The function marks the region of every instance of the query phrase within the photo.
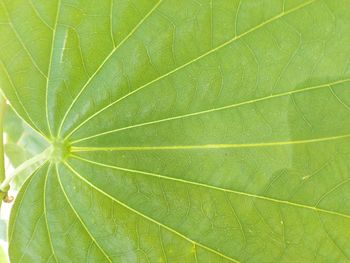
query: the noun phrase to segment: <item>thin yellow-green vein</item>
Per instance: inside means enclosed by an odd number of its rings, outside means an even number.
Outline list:
[[[22,46],[24,50],[27,54],[29,58],[32,62],[34,66],[44,78],[48,78],[48,77],[40,68],[33,56],[30,52],[19,34],[11,21],[11,17],[8,11],[6,4],[3,4],[4,8],[4,10],[6,13],[8,17],[9,21],[9,25],[12,30],[14,33],[17,39]]]
[[[306,209],[333,215],[338,216],[345,218],[350,219],[350,215],[341,213],[335,211],[323,209],[318,207],[317,205],[313,206],[297,203],[265,196],[229,189],[210,185],[203,183],[191,181],[183,179],[176,178],[154,173],[131,169],[110,165],[101,163],[83,158],[75,155],[71,155],[71,157],[78,159],[85,162],[91,163],[91,164],[103,167],[132,173],[145,175],[161,179],[169,180],[178,182],[211,189],[225,192],[258,199],[272,202]]]
[[[163,0],[159,0],[157,3],[134,28],[130,32],[116,47],[114,47],[104,60],[102,62],[96,70],[90,77],[80,90],[68,108],[63,117],[60,125],[58,131],[58,136],[60,135],[63,125],[70,111],[82,93],[89,84],[106,63],[119,48],[120,47],[131,37],[134,33],[144,22],[158,7],[162,1]]]
[[[58,0],[57,6],[57,10],[55,19],[55,23],[53,29],[51,43],[51,47],[49,60],[48,69],[48,77],[46,82],[45,95],[45,109],[46,119],[48,127],[49,132],[52,137],[52,133],[49,119],[48,108],[48,97],[49,81],[51,74],[52,63],[53,57],[53,51],[55,42],[57,26],[60,12],[61,6],[61,0]]]
[[[242,148],[274,147],[281,146],[306,144],[315,143],[325,142],[350,138],[350,134],[340,135],[327,137],[307,139],[303,140],[286,141],[270,142],[253,143],[231,144],[216,144],[194,145],[180,145],[158,146],[132,146],[110,147],[79,147],[71,146],[71,152],[85,152],[108,151],[156,151],[160,150],[164,151],[169,150],[194,150],[217,149]]]
[[[144,126],[152,125],[169,121],[172,121],[187,118],[219,111],[233,108],[256,103],[267,100],[282,97],[304,92],[311,91],[323,88],[330,88],[335,85],[345,83],[350,81],[349,77],[348,79],[345,79],[332,82],[304,88],[286,92],[276,94],[255,99],[253,99],[241,102],[220,107],[182,115],[175,116],[167,118],[146,122],[137,124],[115,129],[108,131],[95,134],[90,136],[75,140],[71,143],[73,144],[91,139],[102,136],[117,132]]]
[[[22,195],[22,199],[17,199],[16,201],[18,204],[18,208],[14,215],[13,216],[13,221],[12,225],[11,222],[12,214],[11,216],[9,225],[8,238],[8,240],[10,245],[13,243],[11,243],[15,229],[16,222],[18,217],[18,214],[21,209],[23,199],[26,194],[30,184],[32,180],[36,174],[47,162],[45,162],[36,168],[36,169],[32,174],[26,178],[23,184],[26,187],[24,188],[22,187],[23,194]]]
[[[306,6],[314,2],[316,0],[312,0],[306,2],[301,5],[287,11],[288,12],[283,12],[275,16],[252,28],[239,35],[238,35],[222,44],[210,50],[194,59],[193,59],[182,65],[164,74],[141,86],[123,96],[116,100],[110,103],[90,116],[73,129],[65,138],[66,139],[69,137],[78,129],[91,119],[98,115],[102,112],[121,101],[145,88],[150,85],[168,76],[173,74],[178,71],[192,64],[197,61],[202,59],[234,42],[243,37],[259,29],[264,26],[273,22]]]
[[[52,164],[50,163],[48,168],[47,171],[45,178],[44,184],[43,199],[43,206],[45,222],[47,230],[50,247],[52,251],[52,254],[56,262],[58,262],[55,252],[54,247],[53,249],[53,244],[50,232],[47,216],[46,202],[46,198],[47,182],[50,170],[52,166]]]
[[[112,261],[105,251],[102,248],[94,237],[90,232],[89,230],[79,215],[70,201],[62,184],[59,174],[57,164],[56,166],[56,173],[59,184],[65,198],[70,207],[80,223],[82,225],[86,232],[99,249],[109,262],[113,262]]]
[[[172,228],[159,222],[156,220],[140,212],[124,203],[105,192],[101,189],[97,187],[92,184],[82,176],[75,170],[66,162],[64,164],[68,167],[71,172],[77,176],[80,180],[84,182],[92,188],[101,193],[107,197],[120,205],[137,214],[143,218],[154,223],[183,238],[189,242],[196,245],[201,247],[224,258],[233,262],[240,263],[239,261],[223,254],[218,251],[204,245],[193,240],[178,232]]]
[[[27,120],[20,115],[13,105],[10,104],[11,107],[20,119],[22,120],[31,127],[32,127],[35,132],[36,132],[42,137],[46,139],[47,139],[46,135],[39,129],[33,120],[30,116],[30,115],[23,103],[20,95],[19,94],[17,89],[6,67],[0,57],[0,64],[4,71],[12,88],[16,98],[20,106],[23,110],[28,119],[29,120]],[[1,92],[5,98],[9,101],[6,95],[2,89]],[[30,124],[29,122],[30,120]]]

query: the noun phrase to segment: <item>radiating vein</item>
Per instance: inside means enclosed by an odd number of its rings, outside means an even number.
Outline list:
[[[12,224],[12,231],[9,231],[8,236],[8,240],[10,245],[13,237],[13,236],[19,212],[23,203],[23,199],[26,194],[30,184],[33,179],[34,178],[37,171],[35,171],[32,175],[27,177],[27,178],[23,184],[24,187],[22,187],[23,194],[21,199],[17,198],[16,199],[17,203],[19,202],[17,211],[15,211],[14,220]],[[28,185],[25,184],[28,182]]]
[[[58,0],[56,16],[52,34],[51,45],[50,55],[48,67],[48,77],[46,82],[46,86],[45,90],[46,94],[45,99],[45,103],[46,119],[50,135],[52,136],[52,133],[50,125],[48,110],[48,94],[49,84],[49,80],[51,76],[51,72],[53,56],[53,51],[55,42],[57,26],[60,12],[61,6],[61,0]]]
[[[178,232],[172,228],[159,222],[156,220],[140,212],[117,199],[105,192],[101,189],[95,186],[87,180],[75,170],[66,161],[65,164],[69,169],[71,171],[82,181],[84,182],[92,188],[96,190],[115,202],[133,212],[137,214],[143,218],[156,224],[181,237],[193,244],[195,244],[207,250],[220,256],[233,262],[240,263],[239,261],[223,254],[216,250],[199,243],[198,242],[193,240]]]
[[[220,45],[193,59],[182,65],[164,74],[141,86],[123,96],[104,107],[90,116],[70,132],[65,138],[66,140],[73,133],[88,121],[98,115],[102,112],[128,97],[154,83],[169,76],[182,69],[192,64],[197,61],[202,59],[234,42],[243,37],[259,29],[264,26],[273,22],[306,6],[316,1],[317,0],[312,0],[304,3],[303,4],[291,9],[286,12],[283,12],[277,15],[254,27],[241,34],[236,36]]]
[[[49,227],[47,216],[46,201],[46,195],[47,185],[47,181],[49,174],[49,172],[52,166],[52,164],[50,163],[48,168],[47,171],[45,178],[44,184],[43,197],[43,206],[45,222],[47,230],[50,247],[52,251],[52,254],[56,262],[58,262],[53,246],[52,240],[50,232]]]
[[[34,225],[34,228],[31,232],[29,240],[27,241],[25,246],[24,247],[21,251],[21,256],[17,262],[20,263],[21,263],[24,258],[25,258],[25,254],[27,253],[27,250],[30,244],[33,240],[35,236],[37,231],[40,224],[39,223],[44,215],[43,212],[38,219],[36,221]]]
[[[186,180],[149,172],[138,170],[125,168],[111,165],[105,164],[80,157],[81,156],[72,155],[73,158],[98,166],[132,173],[145,175],[150,176],[156,178],[168,180],[182,183],[206,188],[215,190],[234,194],[258,199],[280,204],[302,208],[314,211],[328,214],[338,216],[345,218],[350,219],[350,215],[334,211],[321,208],[317,206],[313,206],[292,202],[286,200],[278,199],[261,195],[244,192],[210,185],[203,183]]]
[[[21,200],[17,198],[16,201],[18,204],[17,210],[13,211],[16,214],[12,215],[11,213],[11,216],[9,226],[8,241],[9,239],[10,248],[13,243],[13,236],[16,228],[17,220],[18,216],[19,218],[19,213],[21,210],[22,205],[26,195],[31,183],[35,176],[37,176],[38,171],[47,164],[46,160],[45,162],[38,166],[31,175],[26,178],[23,184],[25,188],[21,189],[23,191]],[[13,222],[11,222],[11,219],[13,215]],[[11,253],[11,249],[9,249],[9,253]],[[22,255],[20,260],[22,259],[24,255]],[[27,248],[28,244],[27,242],[26,246]]]
[[[10,21],[9,20],[9,25],[14,33],[16,37],[20,43],[27,54],[29,58],[32,62],[34,66],[44,78],[48,78],[48,76],[41,70],[36,61],[30,52],[27,47],[18,33],[16,29],[11,21],[11,17],[8,11],[8,9],[6,5],[4,3],[4,9]]]
[[[56,172],[58,181],[60,185],[60,187],[67,202],[74,213],[78,220],[81,224],[91,239],[96,245],[109,262],[113,262],[112,261],[105,251],[102,248],[94,237],[90,232],[89,230],[79,215],[70,201],[62,184],[58,170],[57,164],[56,166]]]
[[[29,113],[23,103],[20,95],[13,81],[11,76],[8,71],[1,58],[0,59],[0,64],[2,67],[10,84],[17,99],[18,103],[19,103],[28,119],[29,120],[24,119],[11,104],[12,108],[20,119],[21,119],[27,124],[35,130],[41,137],[46,138],[47,138],[45,134],[40,130],[32,119]],[[3,94],[6,99],[8,97],[4,94]],[[30,124],[28,121],[28,120],[31,122]],[[2,89],[1,92],[3,93]]]
[[[85,89],[91,82],[98,73],[103,67],[106,63],[119,48],[120,47],[132,36],[135,32],[144,22],[158,7],[162,1],[163,0],[159,0],[155,6],[146,14],[144,18],[140,20],[140,21],[120,43],[115,47],[112,50],[103,61],[99,66],[95,72],[94,72],[83,86],[66,111],[59,127],[58,133],[58,137],[59,136],[64,123],[69,113],[76,102]]]
[[[315,90],[323,88],[331,88],[331,86],[348,82],[350,81],[350,79],[345,79],[323,84],[317,85],[303,88],[292,91],[285,92],[271,95],[255,99],[248,100],[241,102],[228,105],[216,108],[185,114],[157,120],[137,124],[115,129],[109,131],[103,132],[86,137],[73,141],[72,144],[98,137],[117,132],[121,131],[140,127],[150,125],[186,118],[187,118],[199,115],[208,114],[213,112],[220,111],[233,108],[242,106],[252,104],[271,99],[287,96],[294,94]]]
[[[350,134],[346,134],[342,135],[326,137],[301,140],[287,141],[271,142],[253,143],[231,144],[216,144],[194,145],[181,145],[159,146],[132,146],[110,147],[71,147],[71,152],[86,152],[109,151],[145,151],[168,150],[183,150],[216,149],[239,148],[247,148],[268,147],[272,147],[289,145],[293,145],[314,143],[331,141],[345,139],[350,138]]]

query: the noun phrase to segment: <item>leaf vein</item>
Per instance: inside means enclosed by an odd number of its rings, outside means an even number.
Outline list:
[[[52,254],[55,260],[55,262],[58,262],[53,245],[53,244],[50,231],[49,228],[48,220],[47,216],[46,199],[47,181],[49,174],[49,172],[52,166],[51,167],[51,162],[49,166],[50,167],[48,167],[44,183],[43,200],[43,206],[45,222],[47,230],[49,241],[50,247],[52,251]]]
[[[52,66],[54,43],[55,43],[57,26],[61,7],[61,0],[58,0],[58,5],[56,15],[55,22],[52,34],[51,44],[51,48],[49,60],[48,69],[48,77],[46,82],[45,95],[45,107],[46,119],[50,135],[52,135],[52,133],[49,118],[48,101],[48,97],[49,81],[51,74],[51,70]]]
[[[91,234],[89,230],[79,215],[70,201],[64,188],[60,178],[57,165],[56,166],[56,172],[58,181],[60,185],[60,187],[67,202],[75,215],[91,239],[96,245],[106,258],[109,262],[113,262],[112,261],[103,249],[99,244],[92,234]]]
[[[345,218],[350,219],[350,215],[330,210],[320,208],[317,206],[313,206],[297,203],[265,196],[261,195],[244,192],[210,185],[198,182],[191,181],[183,179],[175,178],[159,174],[137,170],[120,167],[101,163],[80,157],[75,155],[71,155],[73,158],[99,166],[117,170],[133,173],[146,175],[151,176],[157,178],[169,180],[183,183],[198,186],[203,187],[234,194],[258,199],[272,202],[280,204],[302,208],[333,215],[338,216]]]
[[[183,238],[189,242],[205,249],[220,256],[233,262],[240,263],[239,261],[223,254],[216,250],[199,243],[198,242],[193,240],[178,232],[172,228],[159,222],[152,218],[140,212],[124,203],[105,192],[101,189],[93,185],[76,171],[66,162],[64,164],[82,181],[84,182],[91,187],[117,203],[122,206],[144,218],[154,223]]]
[[[4,9],[7,14],[7,15],[9,19],[9,25],[18,40],[29,57],[32,62],[34,66],[39,72],[43,77],[47,79],[48,77],[40,68],[37,63],[33,56],[30,52],[27,47],[24,43],[22,39],[11,21],[11,17],[8,11],[8,9],[6,5],[4,3]]]
[[[132,146],[110,147],[71,147],[71,152],[86,152],[109,151],[142,151],[165,150],[187,150],[210,149],[218,149],[241,148],[271,147],[283,146],[294,145],[298,145],[314,143],[325,142],[350,138],[350,134],[343,134],[334,136],[317,138],[301,140],[287,141],[270,142],[252,143],[230,144],[216,144],[194,145],[183,145],[161,146]]]
[[[194,59],[193,59],[182,65],[162,75],[143,85],[130,92],[109,104],[98,111],[89,117],[70,132],[65,138],[66,139],[86,122],[98,115],[102,112],[119,102],[150,85],[176,72],[209,55],[224,47],[249,34],[261,28],[262,27],[275,21],[282,17],[294,12],[312,3],[317,0],[311,0],[290,10],[286,12],[283,12],[271,18],[256,26],[237,36],[210,50]]]
[[[129,129],[137,128],[139,127],[156,124],[164,122],[176,120],[195,116],[214,112],[233,108],[256,103],[267,100],[291,95],[304,92],[315,90],[323,88],[327,88],[331,85],[335,85],[348,82],[350,81],[350,79],[344,79],[329,83],[312,86],[299,89],[292,91],[285,92],[254,99],[241,102],[220,107],[196,112],[182,115],[175,116],[157,120],[137,124],[115,129],[108,131],[103,132],[86,137],[73,141],[72,144],[91,139],[97,137]]]
[[[85,89],[98,73],[106,63],[112,56],[118,48],[124,44],[134,33],[143,23],[153,12],[160,4],[163,0],[159,0],[155,6],[148,12],[144,18],[140,20],[140,21],[120,43],[115,47],[112,50],[103,61],[99,66],[95,72],[94,72],[83,86],[70,105],[64,115],[61,122],[60,127],[59,125],[58,135],[60,135],[61,130],[66,119],[69,113],[76,102],[82,93]]]

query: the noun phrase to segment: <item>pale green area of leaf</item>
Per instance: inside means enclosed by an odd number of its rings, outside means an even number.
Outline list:
[[[40,153],[47,147],[47,143],[32,129],[19,117],[15,113],[9,106],[6,110],[4,125],[4,132],[6,137],[5,152],[6,156],[9,160],[11,165],[15,168],[29,159],[35,155]],[[33,166],[23,172],[18,176],[14,180],[11,188],[17,190],[23,183],[27,176],[29,176],[34,170],[36,166]]]
[[[8,258],[5,252],[1,246],[0,248],[0,262],[2,263],[6,263],[8,262]]]
[[[1,219],[0,220],[0,239],[4,241],[8,240],[7,239],[7,222],[5,220]]]
[[[3,130],[4,128],[4,133],[6,136],[6,141],[10,143],[15,143],[20,140],[22,135],[24,132],[24,125],[22,119],[16,115],[16,114],[12,109],[11,107],[7,106],[6,108],[6,112],[4,121],[4,125]]]
[[[24,183],[13,207],[9,228],[10,256],[12,262],[346,262],[350,259],[350,176],[350,21],[348,0],[261,0],[193,0],[73,1],[5,0],[0,3],[0,85],[14,108],[29,125],[54,145],[53,157],[37,169]]]

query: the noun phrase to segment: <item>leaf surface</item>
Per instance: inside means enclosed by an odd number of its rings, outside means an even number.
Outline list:
[[[15,111],[35,130],[53,144],[53,154],[24,183],[13,207],[9,230],[11,262],[348,262],[350,258],[349,238],[350,234],[349,178],[350,138],[350,21],[348,0],[280,1],[273,0],[255,1],[246,0],[198,1],[147,0],[119,1],[74,1],[4,0],[0,7],[0,57],[0,85]]]
[[[13,168],[16,168],[27,160],[40,153],[47,147],[48,143],[30,127],[19,118],[13,110],[9,106],[6,110],[4,125],[4,133],[6,137],[6,142],[4,146],[5,154]],[[19,174],[12,182],[11,187],[16,189],[20,188],[26,177],[30,175],[36,167],[34,166],[27,169]]]

